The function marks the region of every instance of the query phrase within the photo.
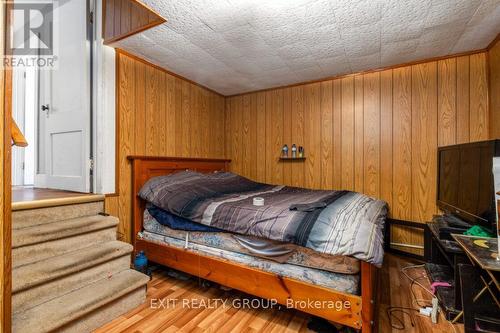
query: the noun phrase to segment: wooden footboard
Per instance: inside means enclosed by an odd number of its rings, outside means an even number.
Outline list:
[[[143,214],[145,207],[145,202],[136,195],[149,178],[188,169],[203,172],[224,171],[228,170],[230,160],[220,159],[204,159],[160,157],[129,156],[133,169],[133,213],[133,233],[134,251],[144,251],[150,260],[181,271],[266,299],[275,300],[286,307],[291,307],[316,316],[366,332],[372,332],[376,329],[375,318],[377,271],[375,266],[365,262],[361,263],[361,296],[344,293],[267,272],[223,259],[206,256],[182,249],[137,238],[137,234],[142,231]]]

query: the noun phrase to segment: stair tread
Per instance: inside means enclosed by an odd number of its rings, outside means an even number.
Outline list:
[[[13,331],[18,332],[22,331],[31,332],[46,332],[54,330],[95,310],[147,284],[149,277],[136,271],[130,269],[114,275],[108,279],[103,279],[71,292],[13,316]]]
[[[73,196],[56,198],[41,198],[33,200],[13,202],[12,205],[12,211],[35,209],[50,207],[54,207],[66,205],[72,205],[91,202],[100,202],[104,201],[105,197],[103,194],[91,194],[93,193],[86,194],[80,193]]]
[[[96,202],[82,203],[78,204],[31,209],[12,212],[12,229],[20,229],[37,225],[52,223],[58,221],[81,217],[98,215],[100,213],[104,211],[104,201],[98,201]]]
[[[133,245],[119,241],[109,241],[109,242],[93,245],[57,256],[45,259],[18,267],[14,268],[12,274],[12,292],[15,293],[58,278],[82,271],[86,269],[125,255],[130,254],[133,250]]]
[[[94,216],[89,216],[81,217],[44,224],[13,230],[12,247],[13,248],[50,241],[58,239],[70,237],[76,235],[109,228],[116,227],[120,221],[116,217],[110,216],[96,215]]]
[[[18,247],[12,249],[12,266],[15,268],[42,260],[68,253],[94,245],[116,240],[116,227],[96,230],[86,233],[79,234],[64,238]]]

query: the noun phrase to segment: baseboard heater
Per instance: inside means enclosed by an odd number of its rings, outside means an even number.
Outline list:
[[[401,220],[393,219],[387,219],[385,227],[384,238],[384,249],[386,252],[409,257],[424,261],[424,256],[393,248],[394,246],[401,247],[416,249],[424,249],[424,246],[410,244],[391,242],[391,227],[395,225],[410,228],[419,229],[424,231],[425,227],[425,223],[421,223],[410,221]]]

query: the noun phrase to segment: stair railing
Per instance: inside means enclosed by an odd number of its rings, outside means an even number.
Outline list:
[[[20,147],[24,147],[28,146],[28,143],[22,132],[21,132],[14,119],[12,119],[11,132],[12,145],[18,146]]]

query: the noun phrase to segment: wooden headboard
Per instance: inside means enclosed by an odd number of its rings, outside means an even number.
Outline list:
[[[151,178],[176,172],[186,170],[191,170],[204,173],[208,173],[218,171],[228,171],[230,160],[226,159],[187,158],[173,157],[128,156],[127,158],[132,161],[132,210],[133,222],[132,239],[134,246],[136,236],[138,232],[142,231],[143,219],[143,215],[146,204],[138,195],[141,188]]]

